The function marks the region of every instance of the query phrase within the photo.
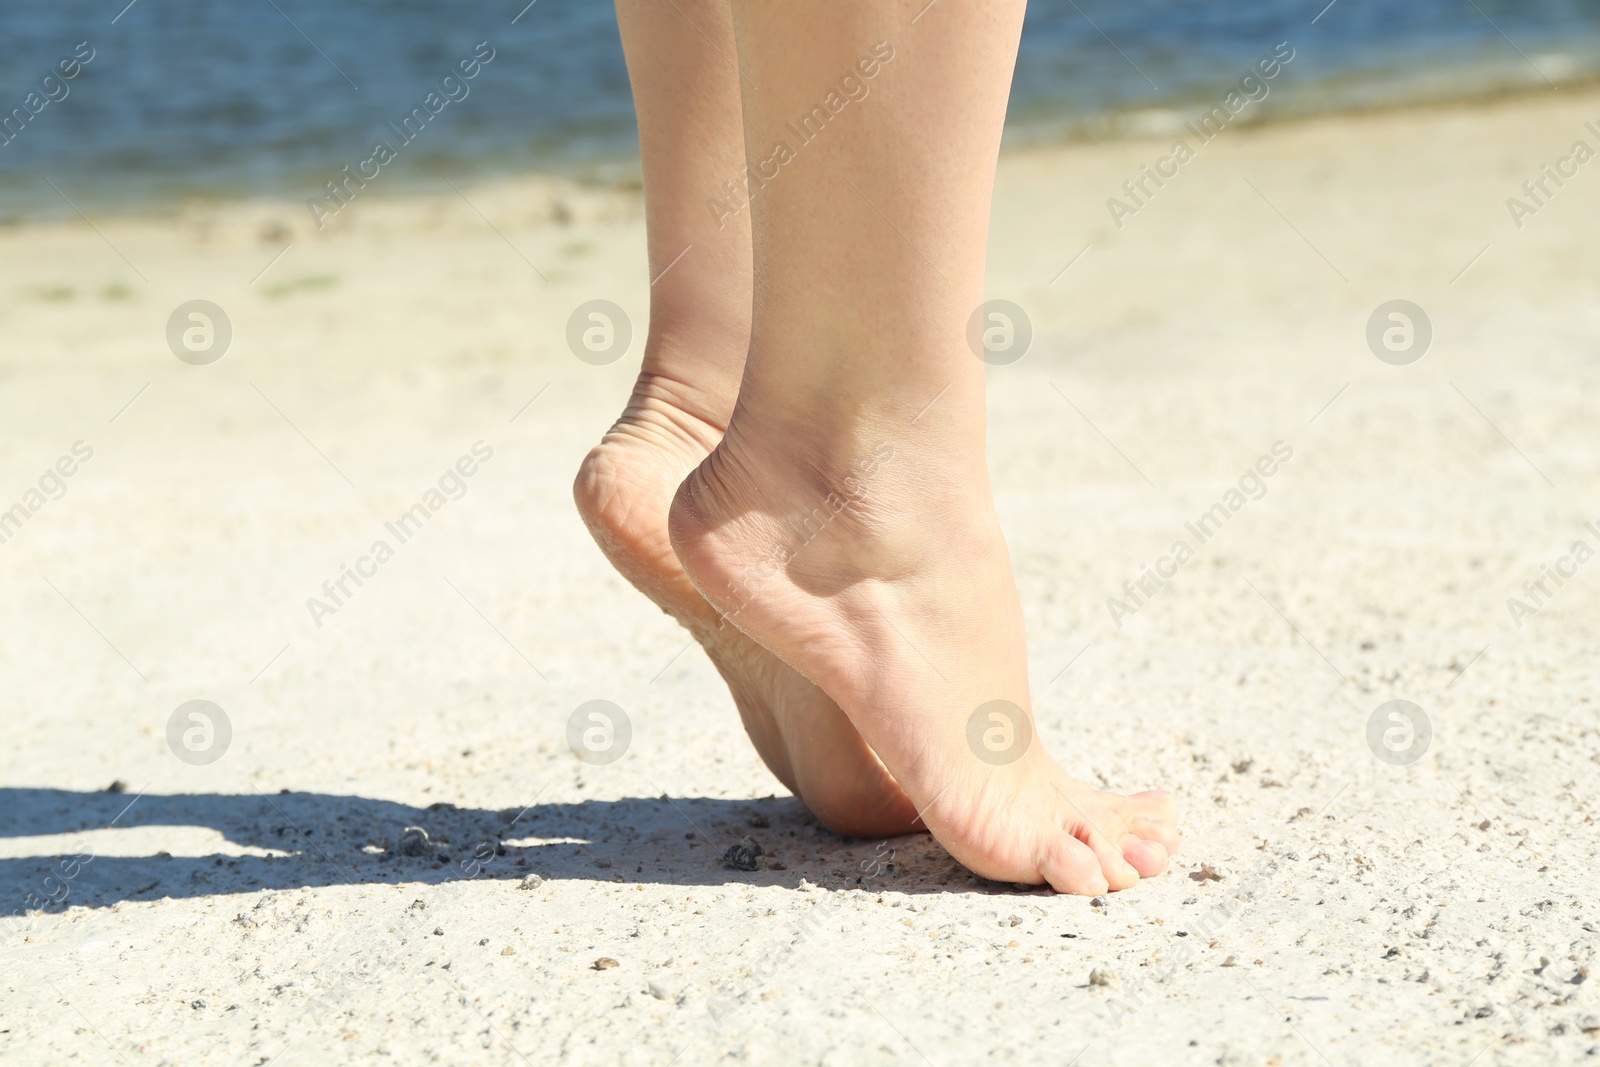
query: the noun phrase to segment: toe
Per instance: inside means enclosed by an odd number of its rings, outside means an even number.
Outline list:
[[[1052,888],[1061,893],[1080,895],[1100,895],[1109,891],[1109,884],[1102,871],[1099,858],[1091,848],[1078,839],[1067,834],[1060,834],[1038,862],[1039,873]]]
[[[1175,851],[1179,843],[1178,808],[1170,793],[1163,791],[1150,791],[1131,795],[1100,793],[1095,797],[1120,819],[1127,829],[1142,838],[1162,844],[1169,853]]]
[[[1179,834],[1176,824],[1170,821],[1141,816],[1135,816],[1127,820],[1127,827],[1130,832],[1140,838],[1160,844],[1169,854],[1177,849],[1179,842]]]
[[[1141,816],[1176,823],[1178,819],[1178,806],[1171,793],[1162,789],[1118,797],[1119,802],[1111,805],[1126,817]]]
[[[1157,841],[1149,840],[1130,834],[1123,842],[1122,853],[1123,857],[1137,872],[1141,878],[1149,878],[1161,874],[1166,868],[1168,860],[1168,853],[1165,847]]]
[[[1093,851],[1111,891],[1118,891],[1132,887],[1139,881],[1139,871],[1124,857],[1122,848],[1115,844],[1101,832],[1092,828],[1081,838]]]

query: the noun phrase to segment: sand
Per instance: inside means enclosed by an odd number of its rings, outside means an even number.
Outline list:
[[[1021,361],[991,368],[991,461],[1027,614],[1040,736],[1074,773],[1119,789],[1168,786],[1185,804],[1186,841],[1169,874],[1098,902],[974,880],[926,837],[852,842],[823,831],[759,764],[710,665],[679,629],[610,571],[569,505],[570,474],[626,396],[647,310],[638,196],[529,177],[404,198],[373,190],[318,232],[296,202],[194,205],[176,213],[0,229],[0,511],[22,501],[62,456],[73,473],[0,549],[4,732],[0,802],[0,1057],[17,1064],[627,1063],[1536,1064],[1577,1060],[1600,1047],[1596,986],[1597,562],[1583,561],[1528,614],[1507,606],[1599,526],[1600,162],[1586,166],[1518,229],[1505,202],[1600,120],[1600,93],[1571,89],[1545,97],[1225,131],[1117,229],[1105,201],[1169,150],[1165,139],[1018,151],[1002,162],[989,291],[1026,309],[1034,340]],[[568,315],[595,298],[624,307],[636,333],[628,358],[594,367],[567,350]],[[193,298],[225,308],[234,338],[219,362],[189,366],[167,348],[167,318]],[[1394,298],[1424,307],[1434,336],[1420,362],[1390,366],[1368,350],[1368,316]],[[624,708],[632,738],[615,763],[584,764],[567,747],[568,718],[591,699]],[[1410,763],[1379,760],[1366,739],[1373,710],[1401,698],[1425,710],[1432,738]],[[197,699],[223,709],[232,736],[185,734],[175,709]],[[399,539],[388,528],[444,479],[443,504]],[[1292,454],[1230,507],[1230,491],[1278,444]],[[371,575],[316,614],[306,602],[358,564]],[[751,872],[721,862],[746,837],[763,850]],[[1187,527],[1220,503],[1224,514],[1202,545]],[[1129,600],[1145,564],[1173,575]]]

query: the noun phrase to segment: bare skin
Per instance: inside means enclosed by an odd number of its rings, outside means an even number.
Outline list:
[[[651,338],[635,402],[579,474],[579,507],[620,571],[697,634],[729,682],[753,740],[771,769],[834,828],[888,834],[923,821],[954,856],[980,875],[1083,894],[1125,888],[1162,870],[1177,839],[1175,807],[1166,795],[1098,793],[1065,774],[1035,736],[1000,760],[968,744],[968,723],[983,705],[1005,700],[1031,735],[1024,627],[1007,551],[994,513],[984,454],[983,366],[964,341],[968,320],[982,300],[983,259],[994,166],[1022,13],[1021,2],[768,5],[738,0],[732,14],[736,42],[717,60],[686,61],[684,32],[652,5],[619,4],[640,113],[652,258],[657,271],[688,244],[696,246],[653,289]],[[767,180],[745,210],[719,219],[704,206],[747,156]],[[725,31],[727,10],[709,2],[682,9],[714,43]],[[751,223],[753,275],[741,272],[727,230]],[[742,101],[743,132],[713,134],[712,111]],[[691,82],[703,89],[703,109],[662,101]],[[730,261],[703,260],[665,289],[704,242]],[[692,138],[669,127],[700,113]],[[674,498],[665,488],[687,472]],[[748,638],[730,638],[729,619]]]
[[[726,0],[676,0],[676,7],[649,0],[618,0],[618,14],[639,116],[652,284],[650,326],[640,375],[625,412],[583,463],[573,488],[578,509],[603,551],[623,576],[694,635],[728,684],[748,733],[768,768],[830,828],[850,835],[889,836],[919,828],[915,810],[835,702],[800,674],[721,617],[689,582],[668,540],[667,515],[677,485],[720,443],[736,399],[749,341],[751,310],[751,238],[748,212],[718,220],[705,202],[742,171],[744,150],[731,15]]]

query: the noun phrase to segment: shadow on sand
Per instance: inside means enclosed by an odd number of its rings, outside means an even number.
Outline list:
[[[94,844],[51,842],[58,854],[0,858],[0,915],[68,907],[353,884],[444,883],[472,879],[573,879],[693,886],[735,883],[798,887],[802,879],[837,890],[863,885],[914,893],[1001,887],[972,877],[925,834],[882,842],[842,838],[826,830],[793,798],[734,800],[699,797],[622,798],[489,810],[437,803],[422,807],[358,796],[299,793],[141,795],[34,788],[0,788],[0,838],[15,852],[21,838],[179,826],[214,830],[234,845],[271,854],[108,855],[105,833],[86,840]],[[748,838],[763,848],[754,871],[724,863],[725,852]],[[426,841],[405,831],[413,826],[426,831]]]

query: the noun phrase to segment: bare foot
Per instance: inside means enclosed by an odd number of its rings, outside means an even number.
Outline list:
[[[740,400],[725,438],[680,488],[671,509],[671,541],[693,582],[717,608],[835,699],[916,805],[922,819],[951,854],[976,873],[996,880],[1049,885],[1062,892],[1089,894],[1121,889],[1162,871],[1178,840],[1175,805],[1164,792],[1127,796],[1095,791],[1066,775],[1031,732],[1023,622],[1006,547],[994,513],[983,455],[981,400],[922,425],[910,426],[914,409],[886,414],[826,397],[802,412],[792,393],[776,402]]]
[[[642,374],[623,416],[586,458],[573,485],[578,510],[604,553],[623,576],[694,635],[728,684],[747,731],[766,765],[830,829],[853,836],[890,836],[920,829],[913,806],[833,700],[718,614],[687,578],[668,540],[668,510],[676,488],[722,438],[723,427],[697,412],[710,407],[693,389],[664,376]]]

